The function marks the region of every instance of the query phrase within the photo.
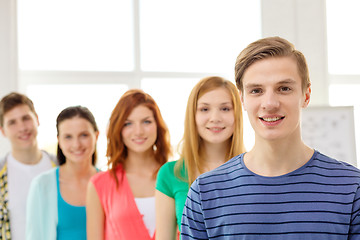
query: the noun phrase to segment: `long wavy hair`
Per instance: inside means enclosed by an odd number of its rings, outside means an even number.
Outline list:
[[[107,150],[106,155],[108,159],[108,167],[118,183],[118,180],[116,176],[116,168],[120,165],[124,165],[128,155],[128,150],[122,139],[122,130],[127,119],[133,109],[140,105],[147,107],[152,111],[157,125],[157,138],[153,147],[153,153],[156,160],[161,166],[168,161],[171,151],[170,138],[168,129],[165,122],[162,117],[159,107],[150,95],[138,89],[131,89],[124,93],[113,110],[110,119],[107,132]],[[156,176],[158,169],[154,174],[154,179]]]
[[[83,106],[70,106],[72,107],[68,107],[61,111],[57,118],[56,122],[57,136],[59,136],[59,126],[63,121],[76,117],[82,118],[86,120],[91,124],[94,129],[95,132],[98,132],[98,128],[95,119],[93,115],[88,108],[87,108]],[[57,145],[57,156],[59,163],[59,165],[62,165],[66,163],[66,158],[62,150],[59,145],[58,143]],[[95,145],[95,150],[92,156],[92,165],[95,166],[97,159],[97,154],[96,147]]]
[[[180,158],[175,165],[175,176],[183,180],[187,181],[189,185],[197,178],[196,172],[203,173],[205,153],[202,149],[203,142],[198,132],[195,119],[196,111],[199,98],[208,92],[218,88],[223,88],[227,90],[231,97],[234,110],[235,125],[233,134],[231,137],[231,143],[227,152],[226,160],[246,151],[243,141],[243,121],[242,108],[240,100],[239,92],[234,84],[227,80],[217,76],[211,76],[201,79],[192,90],[188,99],[185,117],[184,128],[184,134],[180,146]],[[183,179],[180,173],[184,166],[187,173],[187,179]]]

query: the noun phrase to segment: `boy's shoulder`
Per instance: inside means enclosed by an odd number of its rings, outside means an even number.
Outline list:
[[[312,165],[316,165],[317,168],[327,169],[329,170],[333,170],[333,172],[348,174],[352,175],[353,176],[359,176],[360,179],[360,172],[359,168],[356,167],[351,164],[344,161],[338,160],[332,157],[326,155],[320,152],[315,150],[314,157],[313,162],[312,160]]]
[[[314,158],[318,161],[317,163],[318,165],[327,166],[331,168],[333,168],[345,170],[352,170],[356,172],[360,172],[359,168],[356,167],[351,164],[344,161],[339,160],[322,153],[316,150],[315,149]]]
[[[41,150],[41,153],[42,151],[44,157],[46,158],[44,159],[50,160],[52,163],[53,164],[56,166],[57,166],[59,165],[58,161],[57,156],[53,154],[48,152],[45,150]]]
[[[58,164],[59,166],[58,161],[56,155],[55,155],[44,150],[41,150],[41,151],[43,154],[45,158],[46,159],[50,160],[53,164],[57,166]],[[9,153],[6,154],[0,157],[0,171],[5,166],[7,157],[8,157]]]

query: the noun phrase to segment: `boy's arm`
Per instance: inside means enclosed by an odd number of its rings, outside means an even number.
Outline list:
[[[185,205],[183,212],[182,220],[181,225],[181,240],[192,239],[208,239],[207,232],[205,226],[201,200],[199,187],[198,186],[198,180],[196,180],[190,188]]]
[[[357,193],[356,193],[353,205],[352,217],[351,220],[349,234],[349,240],[360,240],[360,185],[357,189]]]

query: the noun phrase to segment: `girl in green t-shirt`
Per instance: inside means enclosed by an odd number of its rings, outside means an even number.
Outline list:
[[[238,90],[233,83],[220,77],[213,76],[202,79],[195,85],[189,97],[185,116],[184,133],[180,150],[180,160],[166,163],[161,168],[157,176],[156,191],[155,195],[156,199],[156,239],[161,240],[168,240],[178,238],[182,214],[189,187],[194,180],[201,174],[214,169],[226,162],[229,159],[244,152],[245,148],[243,142],[243,124],[242,109]]]

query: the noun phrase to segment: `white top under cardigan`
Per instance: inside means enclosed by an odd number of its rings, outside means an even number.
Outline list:
[[[10,218],[11,240],[25,240],[26,216],[26,201],[28,194],[29,188],[32,180],[37,176],[51,169],[54,165],[50,155],[42,152],[42,157],[40,161],[36,164],[25,164],[15,159],[11,153],[7,155],[8,173],[8,195],[9,201],[8,208],[10,212]]]

